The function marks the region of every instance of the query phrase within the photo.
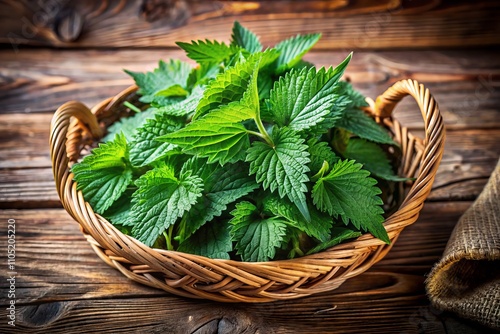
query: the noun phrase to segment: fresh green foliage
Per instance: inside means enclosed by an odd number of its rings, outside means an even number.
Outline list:
[[[386,130],[379,125],[370,117],[361,110],[359,109],[346,109],[341,118],[336,125],[340,128],[344,129],[360,137],[377,143],[394,145],[396,144]]]
[[[380,178],[392,181],[405,181],[409,179],[400,177],[395,174],[391,165],[383,149],[375,143],[359,138],[353,138],[348,141],[346,148],[342,153],[347,159],[352,159],[364,165],[364,168]]]
[[[207,87],[202,98],[197,107],[194,119],[201,117],[209,111],[213,110],[221,106],[241,99],[247,88],[253,68],[256,64],[249,62],[241,62],[227,69],[216,77]]]
[[[239,22],[235,22],[232,31],[232,36],[231,34],[232,40],[231,45],[238,46],[243,48],[247,50],[248,52],[253,53],[261,51],[263,47],[258,38],[254,33],[242,26]]]
[[[332,149],[327,142],[322,141],[312,138],[307,142],[308,146],[308,150],[311,160],[309,167],[312,173],[310,174],[314,175],[320,171],[326,161],[329,166],[333,166],[340,158],[334,153]]]
[[[307,174],[309,170],[308,165],[310,161],[309,157],[308,148],[299,134],[288,128],[284,128],[274,127],[272,133],[272,144],[259,141],[253,142],[252,147],[248,149],[246,161],[250,162],[250,174],[256,174],[256,178],[257,182],[262,184],[263,189],[269,189],[273,192],[277,191],[281,198],[286,196],[296,205],[307,220],[310,221],[310,215],[307,207],[305,194],[307,190],[306,182],[309,181]]]
[[[312,192],[313,201],[321,211],[326,212],[335,217],[340,217],[345,224],[352,223],[356,228],[360,228],[368,231],[378,238],[388,243],[389,241],[387,234],[381,223],[383,222],[383,209],[379,206],[384,203],[378,196],[381,192],[379,188],[375,186],[377,181],[370,177],[368,171],[362,170],[363,165],[356,163],[351,160],[340,161],[333,166],[329,174],[318,179],[314,185]]]
[[[311,127],[323,121],[330,112],[338,95],[335,94],[336,84],[342,75],[351,58],[350,54],[338,67],[333,70],[326,71],[322,69],[318,71],[314,68],[307,68],[305,67],[301,70],[292,70],[275,83],[274,87],[270,94],[271,112],[274,120],[280,126],[287,126],[294,130],[300,131]]]
[[[276,45],[276,49],[280,51],[280,56],[277,61],[276,66],[276,70],[278,73],[282,73],[287,70],[292,68],[298,64],[306,53],[320,40],[321,34],[309,34],[307,35],[298,35],[289,39],[283,41]]]
[[[201,197],[189,212],[183,218],[179,225],[177,240],[182,244],[185,239],[190,237],[196,230],[214,218],[220,216],[226,209],[229,204],[248,194],[259,186],[251,177],[249,177],[244,165],[240,163],[234,164],[228,164],[221,168],[215,164],[207,164],[206,159],[201,159],[191,158],[184,167],[195,171],[196,174],[204,180],[204,189]]]
[[[311,220],[307,221],[297,207],[293,205],[287,199],[283,199],[272,195],[265,198],[263,202],[263,208],[264,212],[272,216],[273,215],[282,218],[285,223],[305,233],[311,237],[313,237],[321,241],[327,241],[330,237],[330,229],[332,226],[332,218],[327,215],[320,213],[317,209],[313,207],[309,209],[311,216]]]
[[[333,238],[325,242],[319,244],[313,248],[308,251],[307,254],[313,254],[332,247],[346,240],[352,239],[361,236],[361,232],[352,230],[347,228],[339,227],[333,227],[332,232]]]
[[[182,42],[175,43],[184,50],[189,58],[201,64],[206,63],[219,63],[223,62],[227,60],[238,51],[238,47],[232,46],[227,46],[224,42],[220,43],[216,41],[205,40],[205,41],[200,40],[198,41],[192,41],[191,44]]]
[[[72,171],[75,175],[75,180],[78,184],[77,189],[82,191],[85,195],[85,199],[89,202],[97,213],[102,213],[106,210],[120,197],[132,180],[133,170],[128,161],[129,157],[129,153],[127,143],[124,135],[117,135],[114,141],[108,143],[102,144],[97,148],[93,150],[93,154],[85,157],[82,162],[73,166]]]
[[[130,110],[130,116],[111,125],[103,143],[72,168],[78,188],[95,211],[107,219],[120,230],[149,246],[190,253],[212,258],[263,261],[301,256],[324,250],[367,231],[384,242],[390,242],[383,223],[383,203],[376,180],[383,180],[384,195],[395,188],[392,183],[409,180],[394,174],[398,167],[391,164],[395,159],[387,148],[395,144],[388,132],[360,109],[367,106],[365,98],[348,83],[341,80],[352,54],[336,67],[318,68],[301,58],[319,40],[320,34],[295,36],[266,50],[254,33],[235,21],[229,45],[219,41],[205,40],[177,43],[197,64],[196,68],[179,60],[161,61],[155,71],[143,73],[127,71],[139,87],[140,102],[127,101],[124,106]]]
[[[230,237],[228,225],[227,221],[220,221],[202,226],[195,234],[191,236],[178,247],[178,251],[204,256],[216,259],[230,259],[229,252],[233,251],[232,242]]]
[[[129,219],[125,225],[133,225],[132,232],[133,236],[147,245],[152,246],[159,235],[176,222],[177,218],[181,217],[187,211],[195,204],[203,189],[203,180],[197,176],[191,175],[191,171],[183,173],[178,177],[175,176],[173,169],[169,166],[165,166],[151,170],[142,176],[135,182],[138,189],[134,192],[132,200],[132,207]]]
[[[286,230],[286,225],[281,219],[276,217],[263,219],[256,215],[256,208],[251,202],[241,202],[236,205],[236,209],[230,213],[234,216],[229,222],[231,225],[231,239],[236,242],[237,255],[241,255],[243,261],[259,262],[266,261],[274,257],[277,247],[279,247],[285,236]]]
[[[171,87],[177,85],[184,89],[192,67],[188,64],[179,60],[170,60],[168,63],[163,61],[159,61],[159,67],[152,72],[140,73],[142,72],[124,71],[128,74],[133,77],[136,83],[139,87],[138,94],[142,95],[141,101],[147,103],[151,102],[156,94],[168,89],[172,89]]]
[[[103,138],[102,142],[108,142],[114,140],[117,134],[123,134],[126,138],[127,142],[130,142],[133,138],[138,129],[145,123],[147,119],[153,118],[156,112],[156,108],[149,108],[148,110],[138,113],[126,118],[123,118],[119,121],[112,124],[107,130],[108,131],[107,135]]]
[[[161,159],[170,154],[176,151],[177,146],[174,144],[166,143],[155,140],[158,137],[180,129],[183,125],[184,121],[182,118],[168,115],[156,115],[155,119],[148,119],[142,127],[138,128],[131,145],[130,154],[130,159],[133,166],[143,167]]]

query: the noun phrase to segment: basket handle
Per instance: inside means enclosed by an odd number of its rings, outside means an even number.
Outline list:
[[[429,193],[431,189],[434,177],[442,157],[444,149],[445,132],[443,120],[439,110],[438,104],[428,90],[423,85],[412,79],[408,79],[397,82],[376,99],[372,112],[374,116],[383,118],[390,117],[397,103],[402,100],[405,96],[410,95],[415,99],[420,109],[424,122],[425,133],[424,146],[425,146],[420,167],[420,171],[414,184],[402,205],[408,204],[407,200],[416,196],[423,199],[413,202],[421,204],[423,200]],[[430,177],[430,182],[422,182],[429,181]]]
[[[80,142],[81,138],[81,129],[83,128],[89,132],[95,139],[99,138],[104,134],[95,115],[82,103],[75,101],[70,101],[58,108],[52,118],[50,130],[50,137],[49,141],[53,173],[59,197],[65,206],[64,193],[64,188],[65,182],[69,173],[69,163],[78,159],[80,152],[76,152],[79,145],[74,145],[75,142]],[[80,127],[71,126],[70,131],[70,123],[73,116],[79,123]]]

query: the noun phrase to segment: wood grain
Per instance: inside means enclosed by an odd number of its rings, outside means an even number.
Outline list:
[[[172,47],[177,40],[205,39],[206,30],[210,28],[210,38],[228,41],[233,20],[237,19],[261,36],[264,45],[272,45],[285,38],[298,33],[323,32],[323,38],[317,46],[321,49],[361,49],[443,47],[454,47],[496,45],[500,43],[500,27],[496,18],[500,10],[500,4],[495,0],[467,1],[437,0],[374,0],[352,1],[343,0],[321,1],[242,1],[172,0],[143,0],[125,1],[121,0],[73,2],[56,0],[46,2],[5,0],[0,3],[0,12],[5,13],[0,24],[0,41],[17,51],[22,44],[64,47]]]
[[[439,257],[458,218],[470,206],[470,202],[427,203],[417,223],[405,229],[388,256],[365,273],[349,280],[337,290],[293,301],[284,301],[268,304],[242,305],[230,305],[181,298],[131,282],[117,271],[109,267],[96,256],[81,234],[77,225],[62,209],[36,210],[0,210],[0,220],[16,219],[16,267],[18,274],[16,282],[18,317],[15,328],[8,328],[4,321],[0,323],[0,332],[19,333],[65,333],[69,332],[90,333],[104,332],[195,333],[282,333],[308,332],[314,327],[314,332],[331,333],[353,333],[377,331],[381,332],[414,333],[424,326],[431,326],[437,334],[447,331],[443,319],[447,316],[429,308],[424,289],[424,276]],[[0,300],[0,317],[5,318],[5,301]],[[0,286],[3,295],[8,284],[2,279]],[[0,238],[0,247],[6,247],[6,239]],[[2,223],[0,232],[4,236],[6,227]],[[440,212],[439,218],[434,212]]]
[[[357,52],[347,70],[347,75],[357,88],[367,96],[375,98],[395,82],[407,78],[413,78],[425,84],[437,99],[448,128],[500,128],[500,93],[500,51],[398,51],[396,52]],[[159,59],[178,58],[186,60],[182,52],[176,50],[68,51],[40,50],[25,50],[16,54],[9,51],[0,51],[0,99],[2,106],[0,113],[32,113],[53,111],[62,104],[70,100],[79,100],[90,106],[121,91],[134,82],[123,72],[123,68],[135,71],[153,70]],[[411,128],[421,128],[423,123],[417,105],[410,99],[405,99],[397,109],[396,116],[402,123]],[[313,52],[306,56],[308,60],[320,66],[329,66],[341,63],[347,52],[332,51],[330,52]]]

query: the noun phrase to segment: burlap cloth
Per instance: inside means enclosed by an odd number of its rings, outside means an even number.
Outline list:
[[[448,242],[442,258],[432,270],[426,282],[428,295],[434,306],[440,309],[453,312],[463,317],[478,321],[483,324],[500,330],[500,159],[486,186],[478,198],[459,220]]]

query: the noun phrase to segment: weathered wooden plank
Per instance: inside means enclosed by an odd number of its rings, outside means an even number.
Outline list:
[[[209,1],[203,0],[123,1],[115,0],[102,2],[98,1],[73,2],[57,0],[47,2],[25,1],[3,1],[0,5],[0,12],[9,14],[4,16],[0,24],[0,42],[9,43],[16,51],[22,44],[47,45],[62,47],[157,47],[173,46],[174,41],[206,38],[207,27],[210,27],[210,38],[228,40],[232,22],[237,19],[259,34],[266,45],[272,45],[284,38],[297,33],[323,32],[324,37],[317,47],[327,49],[334,48],[343,49],[425,47],[457,47],[499,44],[500,27],[496,19],[500,9],[498,2],[491,0],[484,0],[471,3],[467,1],[397,0],[377,1],[373,0],[355,1],[340,0],[322,1]]]
[[[51,166],[50,160],[49,141],[50,121],[53,114],[15,114],[11,115],[0,115],[0,145],[1,149],[0,160],[0,168],[25,168],[29,167],[33,168],[46,167]]]
[[[0,134],[1,138],[0,151],[0,208],[34,208],[61,207],[53,181],[48,143],[51,114],[42,114],[8,114],[0,115]],[[434,189],[429,198],[434,201],[443,200],[472,200],[480,193],[496,163],[500,153],[500,131],[497,127],[492,129],[460,129],[448,131],[443,159],[435,180]],[[415,135],[423,136],[422,130],[414,130]]]
[[[451,128],[487,128],[500,127],[500,112],[497,107],[500,103],[500,51],[401,51],[397,52],[356,52],[346,74],[358,89],[367,96],[375,98],[395,82],[402,79],[415,78],[430,88],[439,103],[447,126]],[[136,71],[152,70],[160,58],[176,58],[187,59],[180,51],[172,50],[72,51],[38,50],[24,50],[17,54],[7,51],[0,51],[0,98],[3,102],[3,107],[0,113],[27,113],[53,111],[60,105],[69,100],[80,100],[89,106],[116,94],[131,84],[132,80],[121,70],[125,68]],[[408,98],[397,108],[396,115],[401,122],[410,127],[417,128],[422,126],[422,119],[415,103]],[[348,52],[328,51],[329,52],[311,52],[306,58],[319,66],[328,66],[338,64]]]
[[[439,313],[431,319],[423,319],[421,314],[429,311],[423,284],[424,276],[442,253],[450,233],[459,217],[469,206],[471,202],[427,203],[418,222],[404,230],[396,244],[387,257],[364,274],[349,280],[340,288],[331,292],[298,300],[256,305],[227,305],[203,301],[196,301],[175,297],[160,291],[133,283],[101,261],[94,253],[81,234],[77,225],[62,209],[40,210],[5,210],[0,212],[0,220],[16,219],[16,297],[18,309],[16,327],[11,333],[32,332],[97,332],[110,330],[114,332],[139,330],[151,332],[167,331],[173,333],[191,333],[198,329],[218,328],[222,333],[239,332],[245,332],[287,333],[308,331],[346,333],[378,330],[384,332],[414,332],[427,321],[444,333]],[[0,316],[5,319],[5,300],[1,301]],[[6,224],[0,224],[0,234],[6,236]],[[0,286],[3,294],[7,288],[7,283],[2,279]],[[6,247],[6,238],[1,237],[0,247]],[[7,329],[2,321],[0,328]]]

